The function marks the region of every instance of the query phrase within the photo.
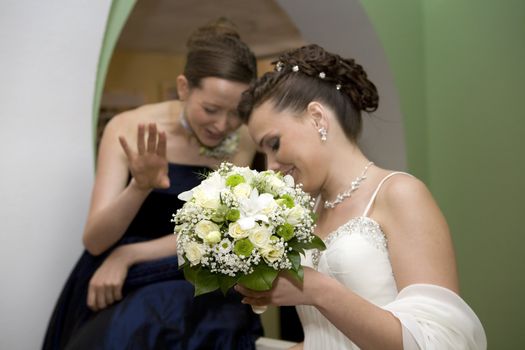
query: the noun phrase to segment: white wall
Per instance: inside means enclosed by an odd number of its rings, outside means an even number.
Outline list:
[[[81,233],[85,220],[93,177],[92,132],[92,103],[98,58],[111,1],[69,0],[38,1],[24,0],[3,0],[0,4],[0,349],[36,349],[40,347],[49,316],[67,275],[81,252]]]

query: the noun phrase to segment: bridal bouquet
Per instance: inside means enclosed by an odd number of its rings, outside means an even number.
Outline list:
[[[323,241],[313,234],[314,225],[312,197],[302,190],[301,185],[295,185],[292,177],[269,171],[258,172],[245,167],[237,167],[229,163],[222,163],[218,170],[210,173],[198,186],[189,191],[181,193],[178,198],[186,202],[173,216],[179,261],[179,267],[183,269],[185,277],[195,286],[195,296],[219,289],[224,293],[237,283],[258,291],[270,289],[274,280],[280,271],[286,270],[300,281],[303,277],[300,254],[306,249],[325,249]]]

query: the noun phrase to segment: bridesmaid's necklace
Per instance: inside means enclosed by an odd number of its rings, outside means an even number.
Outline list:
[[[356,178],[352,181],[351,186],[348,190],[338,193],[334,201],[324,201],[324,208],[329,209],[333,208],[342,202],[347,198],[351,197],[354,192],[359,188],[361,184],[366,178],[366,174],[369,168],[375,163],[369,162],[365,167],[361,175]]]
[[[233,132],[225,137],[217,146],[213,147],[209,147],[204,145],[199,141],[190,125],[186,118],[183,110],[181,110],[179,117],[180,123],[184,129],[198,141],[200,145],[199,154],[204,156],[211,157],[218,159],[226,158],[231,156],[237,152],[240,138],[239,132],[237,131]]]

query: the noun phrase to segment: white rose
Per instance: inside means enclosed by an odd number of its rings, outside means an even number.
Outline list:
[[[204,208],[213,209],[217,209],[220,204],[220,191],[210,191],[205,188],[198,187],[194,189],[193,196],[197,205]]]
[[[272,175],[271,176],[267,176],[266,181],[271,191],[276,191],[274,192],[279,193],[279,190],[286,186],[286,184],[280,179],[276,176]]]
[[[295,183],[294,179],[291,175],[287,174],[288,175],[285,175],[283,179],[286,185],[290,187],[294,187]]]
[[[239,174],[244,178],[247,183],[251,183],[254,177],[255,177],[255,171],[247,167],[241,167],[236,169]]]
[[[298,205],[297,205],[287,211],[286,222],[294,226],[300,223],[303,216],[305,212],[304,208]]]
[[[249,239],[254,245],[255,246],[260,248],[267,247],[270,239],[271,233],[266,227],[259,225],[258,225],[249,231]]]
[[[241,183],[234,187],[232,191],[233,191],[234,195],[239,199],[240,198],[246,198],[250,196],[252,189],[252,188],[249,184],[245,183]]]
[[[196,224],[194,228],[196,233],[203,241],[205,238],[210,232],[215,231],[219,231],[219,226],[213,222],[212,222],[208,220],[202,220]]]
[[[241,239],[246,237],[250,234],[248,230],[243,230],[243,229],[239,224],[238,222],[234,222],[236,223],[231,223],[229,226],[228,234],[233,238],[237,240],[237,239]]]
[[[212,231],[208,233],[204,239],[205,242],[209,244],[214,244],[219,242],[220,240],[221,242],[221,235],[219,231]]]
[[[205,251],[204,247],[200,244],[196,242],[190,242],[186,245],[185,250],[185,257],[189,260],[190,264],[191,265],[195,265],[199,263]]]
[[[202,181],[202,183],[193,190],[193,196],[196,204],[202,207],[212,209],[217,209],[220,204],[220,194],[222,190],[226,188],[225,183],[225,179],[221,177],[221,175],[215,172],[213,175],[206,179]]]
[[[258,199],[258,203],[260,208],[260,212],[261,212],[266,215],[268,215],[272,213],[278,205],[277,204],[277,203],[271,194],[265,193],[264,193],[260,195]]]
[[[277,248],[274,246],[267,246],[267,247],[261,250],[261,254],[266,261],[270,263],[274,263],[276,261],[280,260],[284,254],[284,247]]]

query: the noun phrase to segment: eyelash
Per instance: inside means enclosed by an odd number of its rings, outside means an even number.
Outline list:
[[[218,111],[217,110],[204,107],[203,106],[204,111],[209,114],[214,114]]]
[[[279,149],[280,145],[280,139],[278,138],[272,138],[274,139],[270,140],[269,145],[270,149],[274,152],[275,152]]]

